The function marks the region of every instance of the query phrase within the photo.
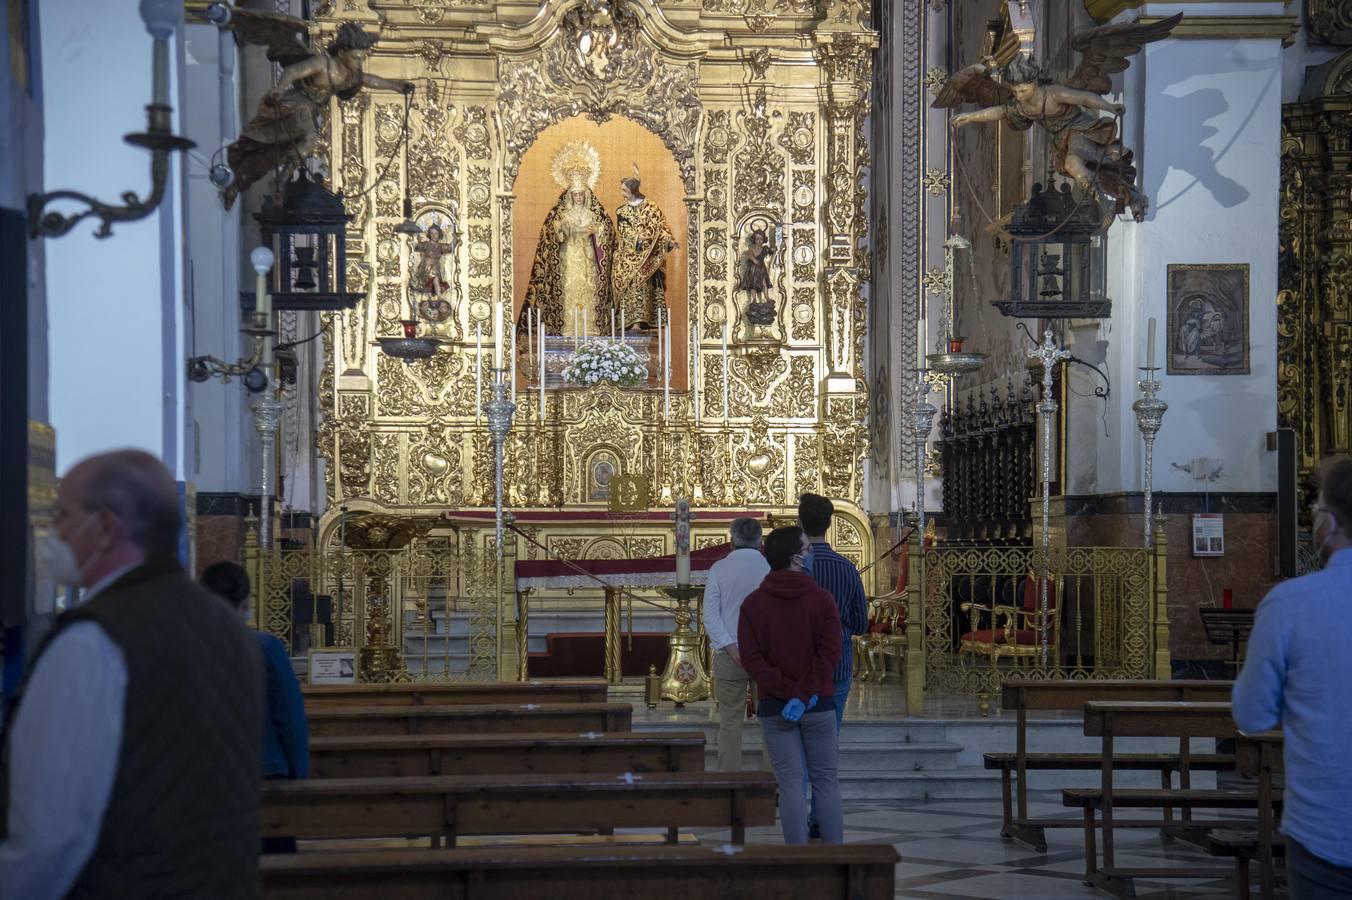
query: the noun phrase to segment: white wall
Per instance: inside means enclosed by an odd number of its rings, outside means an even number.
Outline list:
[[[1117,221],[1109,232],[1109,295],[1114,302],[1113,317],[1098,328],[1078,329],[1071,349],[1084,358],[1103,358],[1112,378],[1114,399],[1108,408],[1105,437],[1100,403],[1076,399],[1072,457],[1088,463],[1072,474],[1071,492],[1140,491],[1143,485],[1143,453],[1131,408],[1144,355],[1146,321],[1153,316],[1158,322],[1157,365],[1163,366],[1166,347],[1166,272],[1171,263],[1248,263],[1250,267],[1250,372],[1246,375],[1201,377],[1163,374],[1161,397],[1170,405],[1155,447],[1154,488],[1167,491],[1200,490],[1193,477],[1170,466],[1202,456],[1220,461],[1224,473],[1211,490],[1275,491],[1275,461],[1265,448],[1265,434],[1276,426],[1276,291],[1282,55],[1279,40],[1175,39],[1148,46],[1143,61],[1138,56],[1126,78],[1128,145],[1136,150],[1140,184],[1151,200],[1151,213],[1143,225]],[[1093,383],[1079,380],[1080,391]]]
[[[240,269],[239,205],[226,212],[203,164],[190,165],[187,176],[187,203],[192,232],[188,248],[191,288],[190,355],[211,355],[233,362],[245,354],[239,309]],[[252,430],[244,388],[237,378],[227,385],[214,378],[202,384],[189,384],[193,414],[188,452],[198,491],[246,492],[255,488],[256,476],[246,467],[247,433]],[[185,95],[193,99],[184,109],[184,132],[198,144],[198,155],[208,162],[223,145],[234,138],[238,130],[236,49],[232,38],[210,25],[193,24],[186,27]],[[226,61],[224,84],[221,62]]]
[[[182,269],[179,248],[183,226],[180,159],[174,159],[163,205],[143,221],[115,226],[113,237],[97,241],[91,235],[97,225],[86,222],[66,236],[46,241],[50,419],[57,430],[57,474],[88,454],[119,447],[139,447],[162,457],[180,480],[186,475],[183,447],[185,415]],[[149,189],[149,152],[124,144],[122,135],[146,127],[144,107],[151,98],[152,43],[137,12],[137,0],[45,0],[42,5],[41,50],[44,63],[45,173],[46,188],[82,191],[112,203],[126,190],[144,195]],[[180,69],[171,63],[171,98],[177,97]],[[173,47],[170,60],[181,58],[180,47]]]

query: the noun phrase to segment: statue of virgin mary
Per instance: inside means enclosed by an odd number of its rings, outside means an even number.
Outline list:
[[[563,190],[542,226],[532,267],[523,310],[538,309],[542,312],[545,334],[582,335],[603,331],[600,320],[603,310],[607,310],[616,232],[607,213],[593,193],[600,173],[600,159],[596,149],[586,142],[573,142],[563,147],[555,157],[552,168],[553,176]]]

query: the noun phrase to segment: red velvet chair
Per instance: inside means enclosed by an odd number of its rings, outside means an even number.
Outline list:
[[[1039,654],[1038,627],[1040,623],[1037,583],[1031,571],[1024,581],[1023,601],[1021,605],[995,604],[988,606],[966,601],[959,606],[961,611],[975,616],[973,629],[960,636],[959,653],[990,656],[994,665],[1003,656],[1018,659],[1031,659]],[[1056,581],[1055,576],[1049,575],[1047,582],[1047,596],[1050,655],[1053,660],[1059,655],[1059,638]],[[983,624],[987,627],[974,627]]]

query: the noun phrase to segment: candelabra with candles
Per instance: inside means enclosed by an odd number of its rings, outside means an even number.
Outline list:
[[[1027,351],[1027,357],[1041,366],[1041,399],[1037,406],[1041,427],[1041,480],[1042,490],[1041,521],[1042,569],[1038,583],[1039,659],[1041,668],[1045,671],[1048,664],[1050,625],[1049,619],[1048,586],[1050,559],[1050,495],[1052,424],[1058,409],[1053,390],[1055,366],[1069,357],[1069,352],[1059,347],[1053,339],[1053,331],[1049,328],[1044,331],[1044,341],[1036,349]]]
[[[1162,419],[1168,407],[1167,403],[1157,397],[1162,385],[1154,376],[1158,369],[1154,364],[1156,320],[1151,317],[1148,322],[1148,332],[1146,365],[1139,370],[1144,374],[1136,384],[1143,395],[1132,406],[1144,444],[1144,471],[1143,546],[1149,549],[1153,541],[1152,514],[1153,492],[1153,446],[1156,436],[1162,425]]]
[[[488,428],[493,440],[495,483],[495,528],[498,560],[502,559],[504,551],[504,443],[507,435],[511,428],[516,406],[507,396],[507,379],[509,372],[505,367],[494,368],[493,398],[482,406],[488,421]]]

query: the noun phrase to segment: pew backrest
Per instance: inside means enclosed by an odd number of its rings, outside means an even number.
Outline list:
[[[1180,701],[1229,702],[1233,681],[1183,680],[1176,681],[1115,679],[1095,680],[1042,680],[1011,678],[1002,684],[1001,702],[1004,709],[1050,710],[1078,710],[1088,701]]]
[[[608,684],[603,678],[576,678],[572,679],[544,679],[519,682],[375,684],[339,685],[305,685],[302,690],[307,709],[340,704],[371,706],[380,705],[404,706],[551,703],[603,703],[608,701]]]
[[[626,703],[541,704],[530,703],[513,705],[381,706],[337,705],[310,710],[307,715],[311,734],[317,736],[341,736],[448,733],[453,734],[550,732],[628,732],[631,728],[633,708]]]
[[[1230,703],[1226,702],[1108,701],[1090,701],[1084,704],[1084,734],[1088,736],[1102,736],[1110,732],[1113,737],[1136,737],[1222,738],[1233,736],[1235,729]]]

